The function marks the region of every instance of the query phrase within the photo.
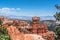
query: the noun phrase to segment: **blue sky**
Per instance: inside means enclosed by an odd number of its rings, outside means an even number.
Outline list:
[[[24,16],[53,16],[56,12],[57,10],[54,5],[57,4],[59,4],[60,6],[60,0],[0,0],[0,15],[11,15]]]

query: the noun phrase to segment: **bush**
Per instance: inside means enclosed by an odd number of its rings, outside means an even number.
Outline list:
[[[0,40],[11,40],[9,35],[7,29],[1,26],[0,27]]]

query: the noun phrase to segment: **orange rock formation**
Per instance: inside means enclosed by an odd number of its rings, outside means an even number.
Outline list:
[[[10,33],[11,40],[45,40],[42,38],[43,37],[35,34],[24,34],[18,30],[15,26],[8,26],[7,28],[9,35]]]
[[[7,27],[8,33],[9,33],[12,40],[24,40],[24,34],[19,32],[17,28],[14,26],[9,26]]]
[[[29,32],[29,31],[32,32],[32,34],[25,34],[21,32],[16,28],[16,26],[8,26],[8,25],[5,25],[8,31],[8,32],[10,35],[12,40],[31,40],[34,39],[34,40],[37,40],[38,39],[38,40],[44,40],[43,38],[45,38],[46,40],[55,40],[54,33],[48,30],[47,25],[45,23],[42,24],[42,26],[40,25],[40,18],[39,17],[34,17],[32,18],[32,27],[31,28],[27,28]],[[17,25],[17,24],[20,25],[20,27],[23,27],[21,25],[26,23],[23,22],[23,23],[19,22],[18,20],[14,22],[15,23],[15,25]],[[10,22],[9,20],[8,22]],[[28,23],[26,25],[28,25]],[[35,37],[34,35],[36,35]],[[36,37],[36,36],[38,36]],[[43,36],[41,37],[41,36]],[[5,22],[6,23],[6,22]],[[33,36],[32,36],[33,35]],[[43,37],[43,38],[42,38]]]

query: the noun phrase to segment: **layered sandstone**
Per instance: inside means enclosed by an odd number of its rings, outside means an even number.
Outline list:
[[[24,34],[18,30],[15,26],[8,26],[7,28],[9,35],[10,33],[11,40],[45,40],[42,38],[43,37],[36,34]]]

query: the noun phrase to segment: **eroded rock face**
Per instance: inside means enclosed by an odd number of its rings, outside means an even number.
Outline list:
[[[25,34],[24,37],[25,35],[25,40],[46,40],[42,38],[42,36],[35,34]]]
[[[12,40],[44,40],[42,37],[36,34],[24,34],[20,32],[17,28],[13,26],[9,26],[8,28],[7,26],[7,29],[9,33]]]
[[[10,27],[7,27],[9,33],[12,40],[23,40],[24,38],[24,34],[19,32],[17,28],[13,26],[8,26]]]

